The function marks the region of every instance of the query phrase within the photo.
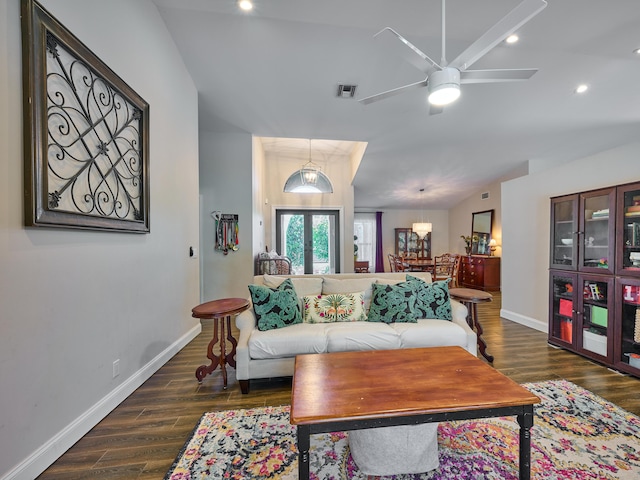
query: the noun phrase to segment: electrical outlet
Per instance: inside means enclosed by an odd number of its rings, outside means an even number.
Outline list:
[[[119,366],[120,359],[116,359],[113,363],[113,378],[116,378],[120,373],[120,364]]]

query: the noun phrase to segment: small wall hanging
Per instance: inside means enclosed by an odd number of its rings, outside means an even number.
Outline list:
[[[25,225],[145,233],[149,232],[149,173],[148,169],[149,105],[78,39],[34,0],[22,0],[25,186]]]
[[[238,214],[223,214],[219,212],[213,212],[211,214],[215,221],[215,249],[221,251],[226,255],[227,255],[229,251],[237,251],[239,247],[239,237]]]

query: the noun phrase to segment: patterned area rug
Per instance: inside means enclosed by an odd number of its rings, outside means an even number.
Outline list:
[[[532,479],[640,479],[640,418],[567,381],[557,380],[523,385],[543,400],[535,409],[535,419],[532,431]],[[289,406],[283,406],[205,413],[164,480],[227,479],[297,479],[297,453],[295,428],[289,424]],[[518,479],[518,425],[514,417],[441,423],[438,430],[440,468],[424,474],[375,477],[387,480],[498,479]],[[347,432],[312,435],[310,455],[311,478],[319,480],[365,480],[367,476],[360,473],[349,452]]]

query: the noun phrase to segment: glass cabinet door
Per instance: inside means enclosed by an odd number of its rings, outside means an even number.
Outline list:
[[[628,371],[633,368],[637,371],[630,371],[636,375],[640,374],[640,279],[618,278],[616,284],[617,308],[616,315],[618,322],[615,343],[616,341],[615,361],[616,367],[624,371]]]
[[[581,194],[579,217],[580,221],[578,238],[580,242],[578,246],[579,260],[579,270],[597,273],[614,273],[613,267],[614,263],[614,247],[613,240],[615,231],[615,188]]]
[[[550,343],[565,346],[572,346],[575,340],[574,329],[576,306],[576,275],[562,272],[551,272],[550,291],[550,316],[549,339]]]
[[[612,359],[613,337],[609,319],[614,317],[608,313],[613,311],[614,288],[613,277],[608,277],[580,275],[579,279],[580,291],[579,298],[581,304],[578,309],[580,313],[579,320],[579,333],[577,341],[578,347],[585,355],[600,360]]]
[[[551,268],[575,270],[577,266],[577,250],[576,246],[578,227],[578,195],[571,195],[557,198],[551,199],[551,244],[550,248],[551,256]]]
[[[619,238],[618,245],[617,270],[619,274],[633,276],[640,276],[640,184],[618,187],[618,231]]]

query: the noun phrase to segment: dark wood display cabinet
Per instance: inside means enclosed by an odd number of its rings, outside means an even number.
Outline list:
[[[569,350],[621,371],[640,377],[640,182],[552,198],[551,205],[549,316],[549,343]]]
[[[468,255],[461,257],[458,279],[458,283],[463,287],[488,291],[500,291],[500,275],[501,261],[500,257],[476,255]]]
[[[410,253],[415,253],[418,259],[431,259],[431,233],[427,234],[426,238],[420,239],[416,233],[410,228],[395,228],[395,233],[394,237],[395,241],[395,254],[403,257]]]

